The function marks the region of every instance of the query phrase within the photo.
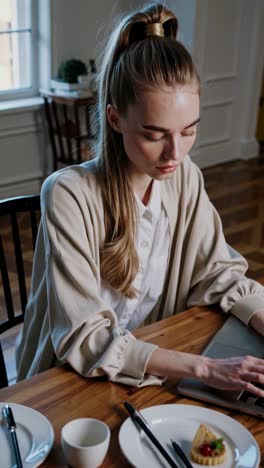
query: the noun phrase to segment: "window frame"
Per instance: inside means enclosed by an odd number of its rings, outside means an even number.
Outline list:
[[[30,15],[31,19],[31,27],[32,31],[31,36],[31,58],[30,71],[32,79],[32,85],[27,88],[23,88],[12,90],[8,90],[0,91],[0,101],[5,102],[5,101],[29,98],[34,97],[38,95],[39,87],[39,66],[38,53],[39,45],[38,22],[38,1],[32,0],[31,1]]]

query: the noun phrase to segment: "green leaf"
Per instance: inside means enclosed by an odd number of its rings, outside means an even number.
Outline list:
[[[215,439],[217,440],[212,441],[210,445],[213,450],[216,450],[221,451],[223,448],[223,441],[224,439],[222,438],[218,438],[220,439]]]

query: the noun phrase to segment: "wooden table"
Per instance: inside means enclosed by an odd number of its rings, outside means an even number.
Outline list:
[[[32,378],[0,391],[0,401],[7,401],[23,404],[38,410],[48,418],[54,427],[55,435],[55,443],[50,455],[42,466],[48,467],[55,466],[66,466],[60,445],[60,432],[63,425],[73,419],[80,417],[93,417],[101,419],[108,424],[112,432],[110,448],[102,467],[125,467],[130,466],[123,456],[119,447],[118,438],[119,428],[128,415],[124,409],[122,402],[127,399],[139,409],[154,405],[178,403],[205,406],[215,409],[234,418],[245,426],[255,437],[260,447],[262,457],[264,461],[264,420],[211,405],[180,397],[175,390],[175,381],[169,380],[161,387],[157,386],[146,387],[141,389],[114,384],[102,379],[87,379],[83,378],[68,368],[53,368]],[[203,307],[197,307],[136,331],[137,338],[157,344],[162,347],[199,354],[213,335],[225,321],[225,317],[221,312]]]

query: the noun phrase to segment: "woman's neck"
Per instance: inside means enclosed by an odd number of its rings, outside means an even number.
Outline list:
[[[153,183],[153,179],[152,179],[148,186],[146,191],[145,192],[145,193],[141,199],[142,203],[146,206],[147,206],[151,195],[152,187]]]
[[[145,206],[148,204],[150,197],[152,188],[152,184],[153,180],[151,177],[144,175],[144,177],[133,177],[133,175],[130,175],[131,179],[132,186],[134,190],[142,202]]]

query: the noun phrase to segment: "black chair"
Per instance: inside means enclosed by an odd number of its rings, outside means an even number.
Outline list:
[[[0,200],[0,267],[2,283],[0,291],[3,290],[3,302],[6,308],[0,307],[0,338],[2,334],[8,330],[23,322],[25,309],[27,302],[27,290],[25,270],[25,265],[31,270],[33,260],[28,258],[29,256],[33,257],[37,235],[39,219],[40,219],[40,195],[32,195]],[[6,368],[1,341],[0,341],[0,389],[8,385],[8,380]],[[27,259],[23,255],[26,246]],[[22,237],[20,233],[26,233],[26,237]]]
[[[71,165],[80,163],[91,158],[91,154],[90,146],[91,140],[95,139],[96,135],[92,133],[91,114],[96,105],[96,96],[80,97],[62,96],[52,92],[41,90],[41,95],[44,99],[44,106],[51,146],[53,159],[53,169],[54,171],[65,165]]]

